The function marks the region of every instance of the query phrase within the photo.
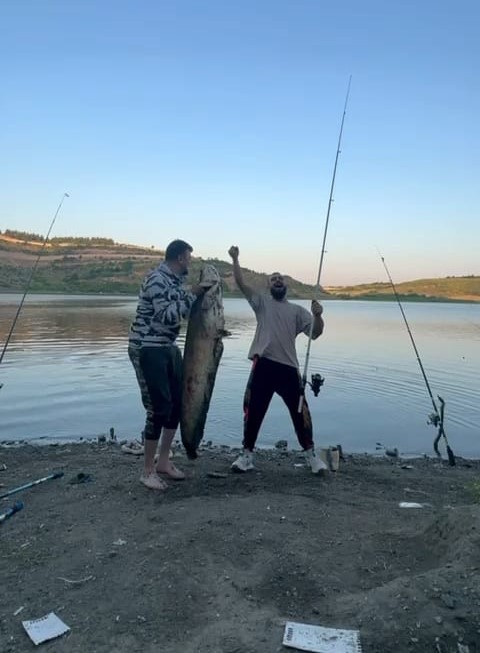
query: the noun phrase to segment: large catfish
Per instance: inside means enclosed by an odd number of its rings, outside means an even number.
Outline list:
[[[217,271],[212,265],[205,265],[200,274],[199,284],[211,286],[192,306],[188,324],[184,351],[182,407],[180,425],[182,442],[189,458],[193,459],[197,457],[197,450],[203,437],[205,424],[216,377],[217,370],[223,351],[224,317],[221,280]]]

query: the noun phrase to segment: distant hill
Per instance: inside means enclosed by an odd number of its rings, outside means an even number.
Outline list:
[[[468,275],[470,276],[451,277],[428,279],[423,279],[399,283],[395,283],[397,291],[402,300],[417,301],[457,301],[476,302],[480,301],[480,276]],[[374,283],[351,286],[337,287],[325,287],[324,290],[330,295],[338,298],[384,300],[390,300],[395,299],[390,283]]]
[[[100,238],[79,238],[56,237],[48,242],[41,257],[30,287],[33,292],[93,293],[116,294],[137,294],[145,274],[158,265],[165,255],[163,250],[116,243],[112,239]],[[7,230],[0,234],[0,291],[23,291],[43,242],[43,237],[36,234]],[[216,259],[205,259],[193,258],[188,280],[192,283],[198,278],[202,263],[212,263],[220,274],[225,296],[240,296],[233,277],[232,263]],[[312,298],[315,288],[287,276],[290,298]],[[268,275],[243,268],[244,280],[251,286],[262,289],[266,288]]]
[[[136,295],[145,274],[157,265],[164,255],[162,250],[117,243],[107,238],[69,237],[55,237],[48,242],[41,257],[30,288],[34,292],[127,294]],[[43,237],[36,234],[7,230],[0,234],[0,291],[23,291],[43,241]],[[427,279],[398,283],[396,287],[401,299],[407,301],[480,301],[480,277],[471,275],[462,277],[449,277],[438,279]],[[390,283],[374,283],[349,286],[324,288],[321,297],[332,299],[351,299],[390,300],[394,298]],[[194,258],[189,276],[191,282],[197,280],[202,263],[212,263],[217,269],[221,277],[225,296],[240,296],[234,281],[231,263],[223,260]],[[290,297],[307,299],[314,297],[314,287],[287,276]],[[260,289],[266,288],[268,275],[243,268],[243,273],[247,284]]]

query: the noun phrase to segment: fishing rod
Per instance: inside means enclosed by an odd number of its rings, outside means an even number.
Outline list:
[[[1,353],[0,354],[0,365],[2,362],[5,354],[14,330],[22,308],[40,259],[42,255],[52,229],[65,199],[66,198],[70,197],[68,193],[64,193],[60,202],[56,210],[47,233],[44,239],[39,253],[29,276],[22,298],[18,307],[6,340]],[[4,385],[0,384],[0,390]]]
[[[341,150],[340,149],[346,112],[349,96],[352,76],[350,75],[348,83],[344,106],[341,122],[335,159],[332,177],[328,204],[320,259],[314,295],[318,296],[320,288],[320,281],[325,251],[325,247],[330,217],[330,212],[333,201],[333,194],[335,182],[338,161]],[[318,396],[320,389],[324,382],[320,374],[312,374],[311,382],[307,382],[307,376],[313,332],[314,320],[312,320],[310,327],[304,368],[302,378],[300,399],[299,397],[298,413],[302,412],[305,394],[305,390],[307,383],[311,386],[315,396]]]
[[[4,498],[17,493],[24,490],[35,486],[47,481],[56,479],[60,478],[64,476],[64,472],[60,471],[51,474],[45,477],[29,482],[25,484],[12,489],[0,495],[0,499]]]
[[[447,437],[444,428],[444,419],[445,401],[437,394],[440,405],[440,411],[438,408],[435,400],[423,365],[420,356],[397,291],[383,256],[378,252],[388,277],[405,323],[411,341],[413,346],[420,369],[424,379],[427,390],[433,406],[434,412],[429,415],[428,423],[433,425],[438,431],[434,441],[433,447],[436,454],[440,459],[441,457],[438,447],[439,440],[442,436],[445,442],[448,459],[450,466],[455,466],[456,463],[454,454],[449,445]]]

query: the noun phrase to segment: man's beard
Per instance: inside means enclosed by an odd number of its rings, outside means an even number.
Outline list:
[[[286,295],[287,291],[287,287],[285,286],[281,286],[283,287],[272,287],[270,288],[270,292],[273,298],[276,300],[280,301],[284,299]]]

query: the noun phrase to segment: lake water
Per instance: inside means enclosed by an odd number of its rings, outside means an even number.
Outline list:
[[[136,305],[136,298],[32,295],[27,298],[0,370],[0,440],[69,441],[99,436],[113,426],[120,439],[139,437],[143,424],[143,410],[134,374],[127,355],[127,333]],[[309,372],[319,372],[327,379],[318,397],[307,394],[314,424],[315,438],[318,444],[342,444],[347,452],[374,452],[378,442],[410,454],[431,453],[435,430],[425,422],[433,409],[397,303],[392,302],[324,301],[325,334],[312,344]],[[446,399],[446,431],[454,453],[469,457],[480,457],[479,405],[480,401],[480,305],[439,303],[405,303],[404,308],[434,394]],[[242,397],[250,366],[246,356],[255,328],[255,317],[245,299],[225,299],[226,328],[233,334],[227,337],[206,426],[205,438],[217,444],[240,445],[242,426]],[[259,446],[273,446],[278,439],[287,439],[292,446],[297,446],[286,408],[275,396],[259,435]],[[0,295],[0,343],[4,343],[21,295]],[[308,339],[301,334],[297,339],[297,350],[302,368]],[[183,332],[178,344],[183,346]]]

